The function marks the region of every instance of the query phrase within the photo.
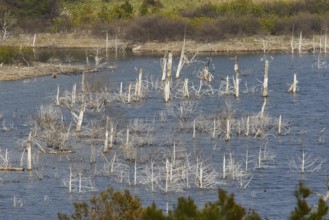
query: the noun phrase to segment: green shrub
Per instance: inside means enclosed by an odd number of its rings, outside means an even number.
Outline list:
[[[160,0],[143,0],[143,2],[139,9],[139,14],[142,16],[153,14],[154,14],[160,11],[161,8],[163,8],[163,5]]]
[[[203,220],[223,219],[230,220],[237,220],[250,219],[258,220],[261,218],[253,211],[247,214],[246,209],[235,203],[234,196],[232,195],[227,195],[226,191],[219,189],[218,192],[218,201],[214,202],[208,202],[203,209],[198,209],[193,199],[189,198],[178,198],[178,201],[173,210],[168,213],[168,215],[164,215],[161,209],[158,209],[154,203],[145,208],[141,208],[140,200],[136,197],[131,196],[128,190],[122,192],[116,192],[111,188],[104,192],[101,192],[99,197],[93,197],[90,202],[90,205],[85,202],[74,204],[74,213],[70,216],[62,213],[58,213],[58,218],[61,220],[78,219],[93,219],[116,220],[120,219],[131,220],[135,219],[146,220]]]
[[[33,52],[32,48],[28,47],[22,47],[22,48],[11,46],[3,46],[1,47],[0,48],[0,63],[7,64],[23,64],[27,65],[30,60],[31,60],[33,56]]]
[[[329,208],[326,202],[321,197],[318,201],[317,207],[312,207],[312,206],[308,204],[307,200],[309,196],[313,193],[309,188],[304,186],[303,182],[300,182],[296,190],[295,189],[295,194],[297,205],[291,213],[290,215],[290,219],[293,220],[308,220],[325,219],[326,216]]]
[[[19,55],[18,51],[16,47],[8,46],[2,46],[4,47],[0,47],[0,63],[7,64],[12,64],[17,59]]]
[[[71,217],[73,219],[97,219],[112,220],[123,219],[128,220],[141,219],[143,212],[140,201],[137,197],[133,197],[127,189],[123,192],[116,192],[111,188],[106,191],[101,192],[99,197],[93,197],[90,201],[90,206],[86,202],[78,203],[74,203],[74,212]],[[64,214],[58,213],[58,218],[62,220],[66,219],[70,219],[70,217]]]
[[[150,16],[145,16],[137,18],[130,22],[128,26],[125,31],[125,39],[136,41],[160,40],[182,40],[184,36],[184,32],[185,28],[190,31],[190,29],[185,21],[179,19],[173,20],[175,19],[170,19],[166,17],[157,15],[148,15]]]
[[[268,15],[270,16],[260,18],[259,21],[259,23],[261,27],[261,29],[265,31],[269,34],[274,34],[276,30],[277,26],[277,21],[278,19],[276,15]]]

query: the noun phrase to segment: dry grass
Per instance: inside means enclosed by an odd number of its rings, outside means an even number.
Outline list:
[[[0,81],[16,80],[42,76],[63,73],[63,67],[62,65],[56,64],[37,63],[33,63],[33,66],[28,67],[10,66],[5,65],[0,67]],[[83,71],[84,67],[80,66],[73,66],[69,67],[64,67],[65,68],[65,73],[75,73]]]
[[[291,52],[290,42],[291,44],[291,36],[253,36],[251,37],[230,39],[211,42],[198,42],[191,40],[187,40],[186,45],[187,51],[194,52],[246,52],[263,51],[263,41],[267,42],[267,47],[268,51],[274,51]],[[57,34],[42,33],[37,34],[35,46],[37,48],[47,47],[48,48],[105,48],[106,46],[105,36],[101,38],[90,35],[74,34],[75,33],[65,34]],[[123,48],[137,52],[162,52],[170,50],[178,53],[181,49],[183,41],[171,41],[161,42],[155,41],[143,43],[137,43],[139,42],[131,43],[131,42],[118,39],[117,43],[119,48]],[[0,41],[0,45],[10,45],[31,46],[33,41],[33,35],[26,34],[12,37],[5,41]],[[303,40],[303,46],[304,50],[308,50],[312,49],[312,43],[313,39],[305,38]],[[108,45],[109,49],[114,49],[115,45],[115,37],[109,39],[109,43]],[[319,35],[314,38],[315,42],[319,42]],[[297,36],[295,39],[295,44],[297,44]]]
[[[200,52],[236,53],[247,52],[263,52],[263,42],[266,42],[266,52],[272,51],[286,53],[291,53],[291,36],[252,36],[254,37],[240,38],[211,42],[198,42],[190,40],[186,40],[186,51],[191,53]],[[105,38],[101,39],[90,35],[72,34],[54,34],[43,33],[37,34],[35,47],[66,48],[105,48],[106,45]],[[83,71],[84,67],[80,66],[71,66],[69,67],[58,64],[33,63],[30,67],[4,66],[0,66],[0,81],[7,80],[14,80],[47,75],[51,75],[54,73],[71,73]],[[160,42],[132,43],[126,41],[118,40],[118,44],[120,48],[131,50],[136,53],[141,52],[163,53],[169,50],[178,53],[183,45],[183,41]],[[0,42],[0,45],[10,45],[31,46],[33,39],[33,35],[20,35],[18,36],[12,37],[5,41]],[[312,51],[313,40],[312,38],[303,38],[303,52]],[[115,38],[109,40],[109,48],[113,50],[115,43]],[[319,42],[319,36],[314,37],[314,42]],[[295,40],[295,48],[298,48],[297,37]]]
[[[105,47],[106,43],[105,38],[107,37],[101,38],[97,38],[89,36],[91,35],[86,35],[79,33],[59,34],[61,33],[38,33],[36,36],[35,47],[42,47],[65,48],[100,48]],[[21,34],[23,35],[14,36],[10,37],[7,41],[0,41],[0,45],[5,45],[28,46],[32,46],[34,37],[34,35],[30,34]],[[110,39],[110,44],[111,42],[115,39]]]

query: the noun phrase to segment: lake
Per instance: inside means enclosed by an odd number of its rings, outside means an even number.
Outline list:
[[[57,219],[57,212],[72,213],[74,202],[86,200],[109,187],[119,190],[128,189],[140,198],[144,206],[154,202],[165,211],[171,209],[180,196],[191,196],[201,208],[206,201],[216,201],[218,186],[234,194],[236,201],[247,209],[253,209],[265,219],[286,219],[295,206],[294,190],[301,179],[316,193],[325,194],[328,187],[328,148],[327,139],[329,119],[329,103],[327,98],[329,78],[328,56],[323,54],[304,54],[300,55],[282,54],[244,54],[238,56],[240,84],[240,98],[235,98],[232,80],[234,76],[234,55],[202,54],[183,66],[179,81],[174,78],[179,55],[174,55],[170,100],[166,104],[163,99],[161,55],[139,55],[126,54],[101,60],[103,67],[100,71],[86,74],[86,109],[81,131],[75,132],[74,114],[78,115],[81,108],[82,75],[59,75],[53,80],[50,76],[14,81],[0,82],[0,98],[3,130],[0,134],[0,165],[6,154],[11,167],[21,167],[21,157],[26,168],[26,151],[23,155],[23,146],[31,130],[35,131],[32,149],[32,172],[0,172],[0,219]],[[46,53],[62,61],[63,65],[85,62],[85,51],[68,50]],[[50,143],[55,137],[58,128],[63,129],[61,135],[67,134],[64,148],[76,151],[71,154],[49,154],[50,147],[57,147]],[[52,106],[56,112],[56,126],[40,124],[40,106]],[[264,118],[259,117],[265,99],[261,95],[265,59],[269,59],[269,92],[264,110]],[[114,129],[115,136],[112,147],[103,155],[106,126]],[[208,60],[210,71],[214,78],[212,82],[202,82],[201,87],[199,77]],[[136,96],[136,82],[141,67],[143,71],[141,97]],[[293,95],[287,91],[297,73],[299,92]],[[184,79],[188,79],[189,98],[184,98],[182,94]],[[77,100],[74,106],[70,97],[76,83]],[[278,122],[281,114],[283,125],[282,135],[278,135]],[[230,140],[226,140],[228,118],[231,128]],[[301,173],[301,159],[305,152],[305,171]],[[225,94],[226,76],[229,76],[229,94]],[[60,106],[56,106],[57,87],[59,91]],[[246,136],[246,121],[249,120],[250,130]],[[68,185],[70,177],[73,185],[70,194]],[[309,203],[316,204],[317,196],[313,196]],[[129,84],[131,89],[131,101],[128,100]],[[89,61],[93,66],[93,57],[89,56]],[[47,153],[41,153],[41,149],[46,149]]]

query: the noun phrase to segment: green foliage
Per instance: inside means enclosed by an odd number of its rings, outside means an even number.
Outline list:
[[[155,203],[152,203],[152,204],[144,209],[143,220],[164,220],[168,219],[164,215],[162,211],[162,210],[157,208]]]
[[[139,9],[139,13],[142,17],[143,16],[156,13],[160,11],[161,8],[163,8],[163,5],[160,0],[143,0],[143,2]]]
[[[18,57],[18,53],[17,48],[9,46],[3,46],[5,47],[0,47],[0,63],[8,64],[12,64],[17,58]]]
[[[257,220],[261,218],[253,211],[247,214],[244,208],[234,202],[234,195],[229,195],[223,190],[219,189],[218,194],[218,201],[214,202],[210,202],[205,205],[204,209],[198,209],[194,201],[190,197],[186,198],[179,198],[177,204],[174,208],[167,216],[163,214],[162,210],[157,208],[154,203],[145,208],[142,208],[139,199],[131,196],[128,190],[127,190],[122,193],[113,191],[113,189],[108,189],[107,191],[101,192],[99,197],[93,197],[90,202],[90,205],[83,202],[74,204],[74,212],[70,217],[65,214],[59,213],[57,217],[61,220],[76,219],[94,219],[115,220],[120,219],[131,220],[135,219],[152,220],[214,220],[212,219],[221,220],[238,220],[242,219],[251,220]]]
[[[253,212],[253,211],[250,213],[246,213],[246,212],[245,208],[244,208],[239,205],[235,203],[234,196],[233,194],[229,195],[228,196],[225,190],[219,189],[218,192],[218,201],[213,203],[207,203],[204,208],[202,213],[203,219],[218,219],[233,220],[252,219],[256,220],[260,219],[260,218],[257,213]]]
[[[177,205],[172,212],[169,212],[168,219],[171,220],[183,220],[194,219],[198,219],[198,215],[199,216],[197,207],[193,200],[189,197],[187,198],[178,198],[178,203]]]
[[[141,219],[143,213],[143,209],[141,206],[140,200],[136,197],[131,196],[130,192],[126,189],[123,193],[119,192],[116,192],[111,188],[106,191],[101,192],[99,197],[93,197],[90,201],[90,206],[86,203],[74,203],[74,212],[71,217],[73,219],[97,219],[112,220],[123,219],[128,220]],[[59,213],[58,218],[62,220],[70,218],[67,215]]]
[[[127,19],[132,17],[133,13],[133,8],[129,1],[124,1],[126,2],[121,5],[118,5],[113,8],[110,12],[111,16],[110,17],[112,20]]]
[[[125,17],[131,17],[131,16],[133,12],[133,8],[129,1],[127,0],[126,0],[124,4],[120,6],[122,7],[121,8],[126,15],[128,15]]]
[[[100,11],[98,13],[98,17],[102,23],[107,23],[116,20],[124,19],[128,19],[132,17],[133,15],[133,8],[129,1],[127,0],[122,4],[120,5],[116,5],[111,8],[109,8],[106,6],[102,7]]]
[[[0,47],[0,63],[7,64],[25,64],[32,58],[33,54],[32,48],[28,47],[22,47],[22,48],[11,46],[4,46]]]
[[[313,207],[312,206],[308,204],[307,199],[312,193],[312,191],[308,188],[304,186],[303,182],[300,182],[297,189],[295,191],[295,195],[297,203],[297,205],[291,213],[290,215],[290,219],[293,220],[311,220],[324,219],[324,218],[328,212],[328,207],[325,201],[321,198],[318,200],[318,204],[317,209],[312,212]]]
[[[265,17],[259,18],[259,23],[261,27],[261,29],[265,31],[270,34],[274,34],[277,27],[277,21],[278,19],[276,15],[270,15]]]
[[[236,203],[233,194],[228,195],[227,192],[221,189],[218,190],[218,200],[214,202],[210,202],[206,203],[203,209],[199,209],[191,197],[185,198],[178,198],[177,204],[174,208],[167,216],[163,214],[162,210],[157,208],[154,203],[145,208],[142,207],[139,199],[131,195],[128,190],[121,192],[116,192],[111,188],[106,191],[100,193],[99,197],[93,197],[88,204],[84,202],[74,204],[74,213],[70,216],[62,213],[58,213],[58,218],[61,220],[78,219],[93,219],[116,220],[120,219],[131,220],[141,219],[146,220],[151,220],[155,219],[160,220],[239,220],[261,220],[260,216],[253,210],[247,212],[246,209]],[[325,219],[329,208],[325,201],[321,197],[318,201],[317,208],[313,207],[308,204],[307,200],[313,193],[309,188],[305,187],[301,181],[295,191],[295,195],[297,204],[295,208],[291,213],[289,219],[294,220],[318,220]]]
[[[72,11],[72,21],[75,26],[82,28],[86,28],[91,27],[91,25],[95,22],[95,18],[96,19],[94,15],[92,6],[89,4],[79,4],[77,8],[76,6],[76,10]]]
[[[140,7],[139,10],[139,14],[142,16],[144,16],[148,14],[148,6],[147,5],[143,3]]]

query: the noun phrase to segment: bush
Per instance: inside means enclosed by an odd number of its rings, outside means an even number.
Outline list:
[[[77,9],[72,12],[72,15],[71,20],[75,26],[84,29],[88,29],[92,27],[96,20],[96,17],[93,12],[94,12],[93,9],[90,4],[81,4]]]
[[[101,192],[99,197],[93,197],[90,201],[90,205],[85,202],[79,203],[74,203],[74,212],[71,217],[74,219],[106,219],[110,220],[123,219],[128,220],[141,219],[143,212],[140,201],[137,197],[133,197],[127,189],[123,193],[119,192],[116,192],[111,188],[106,191]],[[67,215],[59,213],[58,218],[62,220],[66,219],[70,219]]]
[[[293,211],[291,212],[290,217],[291,220],[299,220],[301,219],[306,220],[325,219],[326,216],[329,208],[324,200],[321,197],[318,201],[317,207],[315,208],[308,204],[307,200],[309,196],[313,193],[310,189],[304,186],[303,182],[300,182],[296,190],[295,189],[295,194],[297,205]]]
[[[128,26],[125,31],[125,38],[130,40],[137,41],[160,40],[179,40],[183,39],[184,35],[184,30],[187,24],[187,23],[181,20],[175,19],[169,19],[163,16],[153,15],[151,16],[146,16],[134,19]],[[187,30],[189,29],[187,26]]]
[[[18,53],[17,48],[10,46],[3,46],[5,47],[0,47],[0,63],[6,64],[10,64],[14,63],[14,62],[18,57]]]
[[[269,15],[271,16],[264,17],[259,19],[259,23],[261,27],[261,29],[268,33],[269,34],[274,34],[277,28],[277,21],[278,19],[276,15]]]
[[[162,7],[163,9],[163,5],[160,0],[143,0],[143,2],[139,9],[139,14],[142,16],[153,14],[159,12]]]
[[[207,4],[201,6],[197,8],[193,11],[185,10],[182,11],[181,14],[183,17],[194,18],[206,17],[209,18],[218,18],[216,17],[220,16],[220,12],[217,6],[211,3],[207,3]]]
[[[152,220],[181,220],[185,219],[194,220],[206,220],[219,219],[236,220],[251,219],[258,220],[261,218],[253,211],[247,214],[246,209],[235,203],[234,196],[232,195],[227,195],[226,191],[219,189],[218,192],[218,201],[214,202],[208,202],[203,209],[198,209],[193,199],[189,198],[178,198],[177,204],[174,208],[167,216],[163,214],[162,210],[157,208],[154,203],[146,208],[142,208],[140,201],[137,197],[132,197],[128,190],[126,190],[122,193],[116,192],[111,188],[104,192],[101,192],[99,197],[93,197],[90,202],[90,205],[85,202],[74,204],[74,212],[71,216],[72,219],[98,219],[115,220],[120,219],[131,220],[135,219]],[[67,215],[62,213],[58,213],[58,218],[61,220],[67,220],[71,218]]]
[[[0,63],[7,64],[27,64],[26,62],[30,61],[33,56],[33,53],[32,48],[28,47],[18,48],[19,47],[7,46],[4,46],[0,47]]]
[[[289,17],[279,18],[277,22],[277,26],[275,32],[275,34],[279,35],[283,35],[292,34],[292,30],[293,26],[294,28],[295,33],[299,33],[301,30],[303,34],[303,36],[311,36],[315,33],[321,33],[322,29],[328,26],[328,23],[329,19],[321,16],[308,13],[300,13],[297,15]]]

